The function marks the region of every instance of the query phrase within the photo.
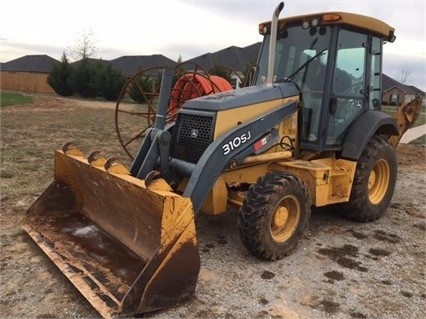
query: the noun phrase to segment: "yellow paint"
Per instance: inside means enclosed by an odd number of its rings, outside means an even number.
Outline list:
[[[111,174],[119,174],[130,175],[130,173],[129,171],[123,164],[119,163],[114,163],[113,165],[107,168],[107,172]]]
[[[113,174],[107,173],[103,167],[91,166],[85,157],[65,155],[61,150],[55,153],[55,178],[51,185],[29,209],[26,217],[41,235],[34,236],[44,240],[38,243],[42,249],[47,246],[45,239],[54,240],[58,239],[54,246],[48,245],[52,254],[48,255],[52,260],[69,278],[96,309],[106,317],[112,313],[137,309],[143,312],[144,308],[138,309],[138,302],[151,297],[149,289],[168,276],[167,271],[175,266],[180,270],[188,265],[176,264],[182,254],[192,261],[187,273],[193,279],[197,276],[199,264],[194,212],[191,200],[170,191],[161,179],[154,183],[159,190],[146,189],[144,181],[118,171]],[[77,221],[90,219],[110,237],[118,241],[139,257],[146,265],[138,276],[134,277],[134,282],[121,282],[119,278],[103,272],[103,263],[93,263],[94,268],[86,270],[80,267],[79,256],[75,258],[67,253],[73,249],[73,244],[57,229],[38,227],[44,225],[43,221],[58,218],[61,222],[65,214],[71,219],[75,217]],[[96,287],[80,280],[81,276],[74,272],[69,273],[70,265],[81,270],[85,277],[97,283]],[[106,304],[103,298],[99,299],[99,295],[106,295],[115,301],[114,305]],[[119,300],[116,295],[115,290],[130,298]],[[196,286],[193,280],[187,282],[189,292]],[[90,255],[92,247],[81,247],[82,251],[86,251]],[[67,260],[61,269],[61,259]],[[168,290],[162,292],[167,298]],[[102,278],[96,274],[101,272]],[[151,273],[153,266],[155,274]],[[62,256],[59,261],[57,256]],[[55,255],[55,251],[61,253]],[[28,226],[28,231],[32,232]]]
[[[279,130],[280,136],[287,136],[291,139],[294,140],[294,146],[298,147],[297,120],[298,116],[298,112],[295,112],[295,113],[285,120],[279,125]],[[289,141],[290,140],[286,139],[282,141],[289,144]]]
[[[227,185],[233,187],[239,186],[244,183],[252,184],[256,182],[258,177],[265,175],[269,171],[268,163],[263,163],[261,164],[257,164],[240,167],[232,170],[226,171],[221,175],[224,179]]]
[[[319,207],[335,203],[348,202],[356,168],[356,162],[340,159],[336,159],[331,157],[310,161],[296,160],[292,161],[275,163],[271,165],[271,169],[276,170],[285,171],[295,175],[305,182],[310,192],[314,206]]]
[[[106,162],[106,159],[102,157],[97,159],[96,159],[91,162],[90,163],[91,166],[101,167],[105,167],[104,166]]]
[[[294,102],[299,100],[298,96],[288,98],[284,99],[279,99],[266,102],[258,104],[254,104],[218,112],[216,121],[216,125],[214,135],[214,139],[216,139],[228,131],[234,128],[240,124],[254,119],[261,115],[265,115],[274,110],[279,106],[290,102]]]
[[[205,213],[213,215],[221,214],[226,212],[227,210],[228,191],[223,177],[219,177],[212,188],[201,209]]]
[[[73,156],[78,157],[85,158],[86,155],[81,151],[77,148],[71,148],[67,150],[66,149],[65,154],[69,156]]]
[[[307,20],[309,21],[315,18],[319,19],[320,24],[326,25],[339,24],[344,24],[365,30],[369,33],[377,34],[383,36],[385,40],[389,41],[393,36],[395,29],[382,21],[371,17],[352,13],[342,12],[324,12],[322,13],[315,13],[307,15],[302,15],[282,18],[278,21],[279,29],[281,29],[287,24],[297,21],[303,21]],[[266,26],[270,26],[271,22],[270,21],[259,24],[259,31],[262,35]],[[330,19],[332,15],[335,19]],[[338,15],[341,19],[336,19]],[[324,22],[323,16],[326,18]]]
[[[161,244],[160,249],[163,250],[178,237],[189,227],[190,227],[194,220],[194,213],[192,203],[189,198],[185,198],[180,196],[175,196],[173,197],[167,196],[162,197],[162,203],[158,203],[163,206],[161,226]],[[191,232],[195,237],[195,223]]]
[[[149,190],[158,191],[162,191],[173,192],[173,190],[169,184],[162,178],[161,178],[154,180],[148,187]]]

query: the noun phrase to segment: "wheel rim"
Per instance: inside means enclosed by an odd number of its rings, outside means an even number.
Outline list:
[[[272,236],[275,241],[280,242],[284,242],[288,240],[296,230],[298,224],[300,219],[301,211],[299,200],[294,196],[289,195],[283,198],[278,204],[275,208],[273,213],[271,217],[270,230]]]
[[[382,159],[377,162],[373,168],[369,176],[368,183],[368,193],[369,199],[372,204],[378,204],[382,201],[385,196],[387,192],[388,187],[390,178],[390,169],[387,161]]]

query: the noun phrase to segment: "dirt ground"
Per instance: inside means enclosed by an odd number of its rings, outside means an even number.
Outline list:
[[[386,213],[380,220],[370,223],[355,223],[341,218],[336,211],[314,210],[306,235],[293,255],[276,262],[265,262],[252,257],[239,240],[234,209],[223,215],[215,217],[202,215],[196,220],[201,260],[201,270],[195,295],[192,300],[173,308],[146,315],[147,318],[281,318],[285,319],[362,318],[394,319],[407,318],[423,318],[426,311],[425,245],[426,181],[425,146],[400,145],[397,150],[399,163],[397,187],[392,201]],[[97,318],[98,314],[21,228],[21,221],[27,209],[50,183],[53,175],[53,151],[72,139],[85,153],[98,148],[110,156],[117,156],[128,164],[127,157],[118,142],[114,125],[114,105],[110,103],[83,101],[39,96],[33,105],[7,107],[1,109],[1,135],[0,290],[0,318]]]

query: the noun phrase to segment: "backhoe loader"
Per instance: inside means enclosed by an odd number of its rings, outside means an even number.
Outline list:
[[[395,41],[394,29],[385,23],[373,18],[345,12],[328,12],[278,19],[284,4],[280,3],[272,15],[272,20],[258,25],[263,41],[251,86],[188,100],[178,112],[175,122],[169,123],[165,120],[170,101],[173,72],[164,67],[154,126],[148,130],[130,169],[113,158],[106,159],[97,151],[87,155],[70,142],[55,153],[54,181],[27,211],[23,228],[104,318],[123,317],[170,307],[183,302],[194,294],[200,266],[195,219],[199,213],[218,214],[226,212],[229,204],[239,206],[238,227],[241,239],[247,249],[257,257],[268,260],[277,260],[291,253],[296,247],[308,225],[312,207],[338,207],[342,215],[353,220],[364,222],[375,220],[384,213],[393,195],[397,174],[396,146],[401,136],[414,122],[419,114],[421,97],[401,106],[395,119],[380,111],[383,43]]]

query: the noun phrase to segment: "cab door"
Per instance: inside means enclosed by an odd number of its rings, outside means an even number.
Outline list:
[[[325,148],[330,148],[337,147],[342,144],[346,132],[351,123],[368,108],[369,100],[369,87],[366,80],[371,77],[367,69],[369,64],[368,57],[369,40],[367,35],[340,28],[338,35],[334,67],[331,76],[331,86],[328,112],[326,112],[328,124],[325,142]]]

